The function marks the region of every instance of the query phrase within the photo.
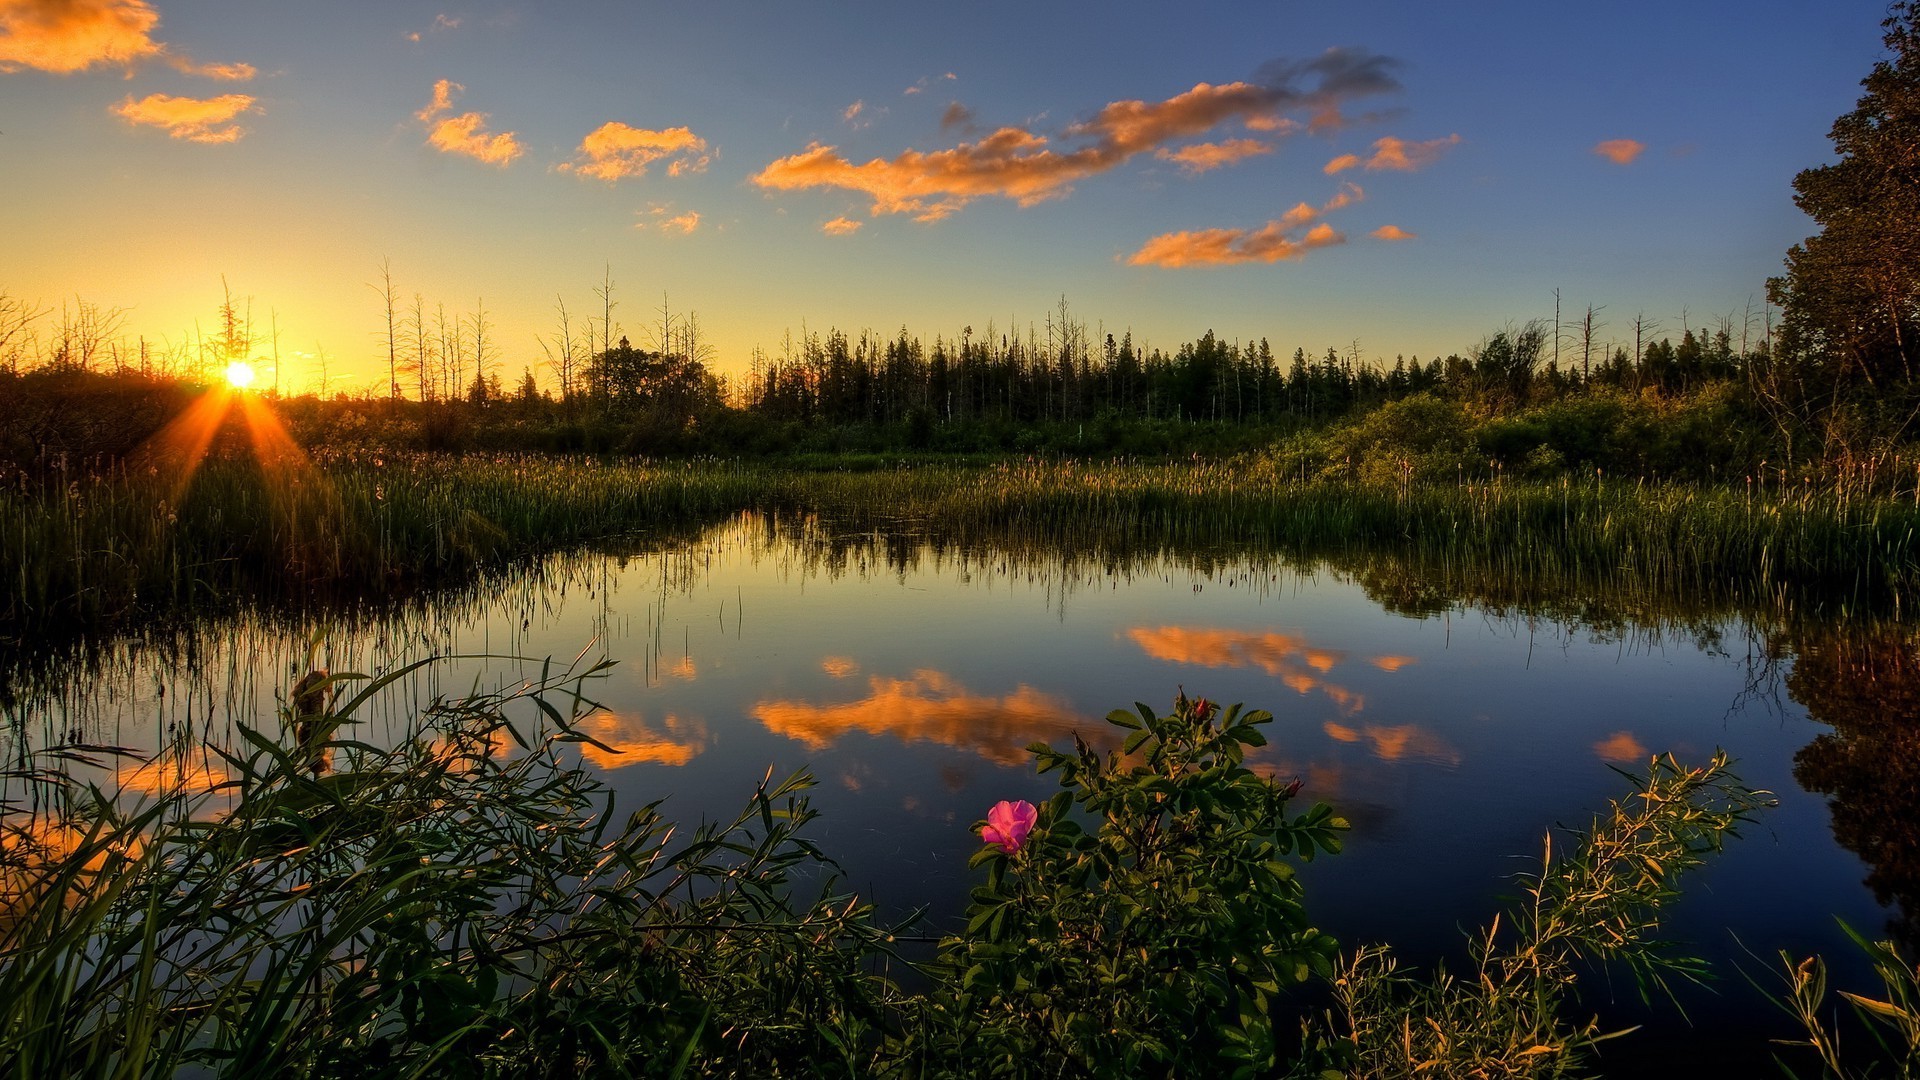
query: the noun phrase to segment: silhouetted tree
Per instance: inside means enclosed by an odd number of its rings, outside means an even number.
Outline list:
[[[1858,379],[1872,386],[1889,377],[1911,378],[1920,335],[1920,8],[1908,0],[1900,0],[1882,24],[1889,57],[1878,62],[1863,82],[1865,89],[1854,110],[1836,119],[1829,136],[1841,160],[1800,172],[1794,181],[1795,203],[1819,224],[1821,231],[1788,251],[1785,275],[1769,281],[1769,298],[1783,309],[1782,338],[1787,354],[1817,367],[1836,384]]]

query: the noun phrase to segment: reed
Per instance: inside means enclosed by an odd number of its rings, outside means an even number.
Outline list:
[[[167,478],[126,468],[17,478],[0,492],[0,625],[19,635],[54,627],[99,626],[159,612],[216,610],[241,598],[294,605],[397,593],[474,576],[514,561],[553,552],[689,533],[744,510],[819,517],[849,530],[936,531],[962,544],[988,538],[1072,548],[1266,549],[1334,557],[1372,550],[1509,577],[1609,581],[1631,578],[1654,592],[1846,610],[1897,608],[1920,583],[1920,503],[1837,482],[1733,487],[1617,480],[1601,475],[1533,482],[1493,473],[1481,479],[1376,481],[1353,475],[1301,475],[1278,456],[1176,463],[1028,461],[985,467],[922,466],[855,471],[778,469],[726,460],[663,464],[514,456],[478,457],[368,454],[325,458],[295,473],[272,473],[247,460],[212,460],[180,494]]]

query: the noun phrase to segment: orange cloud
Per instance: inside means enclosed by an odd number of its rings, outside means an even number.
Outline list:
[[[1370,235],[1375,238],[1386,241],[1403,241],[1417,238],[1417,234],[1407,231],[1396,225],[1388,224],[1373,231]]]
[[[640,763],[652,763],[677,766],[684,765],[704,749],[708,734],[702,724],[668,715],[663,722],[666,733],[657,732],[638,717],[625,717],[603,712],[591,716],[575,725],[579,730],[610,749],[605,749],[586,743],[581,744],[583,758],[600,768],[610,770]]]
[[[1127,261],[1129,265],[1175,268],[1210,265],[1228,265],[1256,262],[1270,263],[1301,258],[1312,249],[1345,243],[1345,237],[1323,221],[1297,240],[1286,233],[1290,227],[1285,221],[1270,221],[1258,230],[1220,228],[1196,231],[1180,231],[1150,238]]]
[[[1600,142],[1591,149],[1594,154],[1604,157],[1618,165],[1632,164],[1646,149],[1645,143],[1631,139],[1613,139]]]
[[[233,143],[245,134],[245,130],[232,121],[243,112],[256,111],[253,96],[232,94],[205,99],[153,94],[137,101],[130,96],[109,110],[131,124],[160,128],[173,138],[203,143]]]
[[[416,118],[430,125],[429,144],[444,152],[468,156],[483,163],[504,167],[523,154],[523,147],[512,131],[492,135],[484,130],[489,118],[486,113],[470,112],[454,116],[443,116],[452,110],[453,95],[464,92],[464,86],[442,79],[436,82],[431,103],[416,114]]]
[[[1651,756],[1648,748],[1639,742],[1631,732],[1620,731],[1594,744],[1593,749],[1597,756],[1604,761],[1623,764],[1634,764],[1646,762]]]
[[[1025,746],[1034,741],[1057,741],[1078,730],[1088,741],[1105,740],[1104,726],[1074,712],[1064,701],[1024,685],[1002,698],[973,694],[948,675],[925,669],[906,679],[870,677],[868,698],[831,706],[789,701],[760,702],[751,713],[770,731],[801,743],[811,751],[822,750],[850,734],[887,735],[906,741],[927,741],[973,752],[996,764],[1015,765],[1027,761]]]
[[[159,21],[158,12],[145,0],[0,0],[0,72],[32,69],[67,75],[101,65],[118,65],[129,69],[140,60],[162,58],[183,73],[225,80],[250,80],[257,72],[251,64],[199,63],[152,38]]]
[[[1360,166],[1363,162],[1358,155],[1349,153],[1337,156],[1329,161],[1323,168],[1323,172],[1329,175],[1333,175]]]
[[[837,679],[847,678],[857,673],[859,669],[857,661],[847,657],[836,656],[824,658],[821,663],[822,670],[827,674]]]
[[[1365,168],[1370,171],[1416,171],[1433,163],[1449,149],[1461,141],[1461,136],[1454,134],[1446,138],[1419,142],[1411,142],[1390,136],[1375,140],[1373,155],[1366,161]]]
[[[1335,50],[1305,64],[1271,67],[1265,82],[1202,83],[1162,101],[1126,100],[1108,103],[1090,119],[1066,127],[1061,138],[1085,143],[1073,149],[1059,147],[1046,135],[1019,127],[1005,126],[979,140],[929,152],[908,149],[890,160],[877,157],[857,165],[828,145],[813,143],[805,151],[773,161],[752,179],[768,190],[835,188],[860,192],[872,198],[874,214],[907,213],[923,221],[940,220],[984,195],[1008,198],[1025,207],[1069,193],[1077,182],[1112,169],[1142,153],[1159,150],[1176,141],[1202,136],[1231,121],[1258,131],[1293,131],[1285,111],[1302,108],[1322,110],[1345,98],[1398,88],[1384,73],[1385,59]],[[1256,140],[1229,140],[1206,150],[1190,148],[1192,162],[1215,159],[1207,168],[1247,156]],[[1290,83],[1303,75],[1318,77],[1318,88],[1298,91]]]
[[[0,72],[27,68],[66,75],[100,65],[132,66],[136,61],[162,55],[166,46],[151,37],[159,22],[159,14],[144,0],[0,0]]]
[[[1190,175],[1195,175],[1237,162],[1248,157],[1274,153],[1274,145],[1251,139],[1235,139],[1217,143],[1198,143],[1174,151],[1163,148],[1156,151],[1156,157],[1179,164]]]
[[[575,160],[558,166],[559,170],[613,182],[626,178],[643,176],[654,162],[671,158],[668,167],[669,176],[677,176],[704,171],[712,160],[706,141],[685,127],[652,130],[634,127],[618,121],[610,121],[588,134],[581,143]]]
[[[1461,753],[1442,738],[1415,725],[1367,725],[1359,729],[1328,721],[1323,726],[1323,732],[1337,741],[1352,743],[1367,742],[1376,757],[1389,762],[1416,760],[1456,767],[1462,760]]]

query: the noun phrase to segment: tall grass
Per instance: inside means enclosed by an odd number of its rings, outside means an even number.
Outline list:
[[[545,458],[364,455],[323,460],[307,471],[270,475],[245,460],[209,461],[179,496],[168,478],[124,469],[17,479],[0,492],[0,624],[20,633],[50,626],[99,625],[137,613],[214,607],[239,595],[288,601],[386,594],[465,577],[516,558],[640,535],[684,533],[745,509],[820,515],[855,529],[925,529],[966,544],[987,540],[1091,549],[1269,550],[1324,555],[1386,549],[1432,566],[1527,578],[1634,583],[1656,593],[1837,610],[1896,608],[1920,583],[1920,506],[1841,485],[1737,488],[1582,479],[1376,482],[1336,475],[1301,476],[1274,457],[1172,464],[1033,462],[966,468],[937,466],[856,472],[783,470],[731,462],[657,464]]]

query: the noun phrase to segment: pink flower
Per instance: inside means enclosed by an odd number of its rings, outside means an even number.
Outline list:
[[[1034,805],[1024,800],[1016,801],[1002,801],[995,804],[988,813],[988,824],[981,828],[982,842],[999,846],[1006,854],[1014,854],[1024,845],[1037,820],[1038,812]]]

